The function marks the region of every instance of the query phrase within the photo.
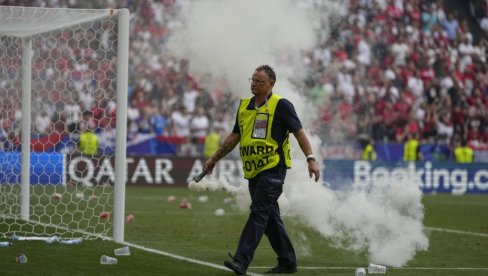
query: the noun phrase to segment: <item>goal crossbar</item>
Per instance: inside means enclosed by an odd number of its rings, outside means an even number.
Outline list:
[[[5,35],[22,38],[45,33],[53,30],[67,28],[95,20],[103,19],[104,17],[111,16],[119,12],[119,10],[107,9],[96,10],[90,9],[72,9],[50,8],[16,7],[12,6],[5,6],[0,8],[0,35]]]

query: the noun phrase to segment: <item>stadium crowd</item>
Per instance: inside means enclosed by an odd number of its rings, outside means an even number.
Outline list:
[[[308,85],[319,104],[324,103],[321,118],[327,127],[323,129],[324,133],[346,134],[346,137],[335,137],[336,141],[364,136],[371,137],[376,141],[406,142],[408,134],[416,134],[425,142],[435,139],[454,145],[466,140],[474,147],[486,147],[488,142],[488,89],[488,74],[486,62],[487,41],[480,38],[476,44],[465,19],[461,19],[455,12],[446,12],[442,1],[400,1],[388,0],[381,7],[377,1],[351,1],[344,18],[333,32],[331,41],[338,42],[334,45],[326,44],[310,52],[307,59],[312,73]],[[337,68],[337,74],[330,73],[331,69]]]
[[[340,16],[329,23],[322,22],[323,28],[330,28],[330,37],[303,54],[303,62],[308,70],[308,77],[296,87],[312,99],[320,109],[314,131],[325,143],[354,142],[360,138],[371,139],[375,142],[405,143],[411,136],[417,136],[422,143],[444,143],[452,148],[464,142],[474,148],[488,149],[488,66],[485,59],[488,48],[486,34],[479,36],[470,30],[467,19],[444,7],[444,0],[350,0],[341,2]],[[127,8],[131,11],[128,127],[129,137],[144,133],[178,138],[181,154],[199,155],[204,150],[200,146],[211,129],[223,134],[228,132],[233,123],[236,99],[223,79],[216,87],[206,87],[206,76],[192,76],[189,72],[190,60],[177,58],[165,51],[166,43],[173,27],[182,25],[177,13],[189,5],[189,0],[126,0],[96,1],[57,0],[17,1],[3,0],[0,5],[84,8]],[[115,95],[111,95],[100,103],[96,104],[97,93],[103,93],[103,82],[97,82],[97,87],[88,90],[86,86],[74,87],[79,93],[79,102],[66,101],[68,110],[64,119],[52,118],[53,111],[40,109],[35,119],[36,132],[41,134],[51,127],[72,128],[79,122],[92,122],[95,126],[113,124],[115,111]],[[56,66],[64,66],[77,73],[66,75],[81,77],[90,64],[79,64],[77,57],[91,54],[89,44],[80,52],[69,49],[58,54],[66,58],[63,64],[42,64],[44,69]],[[488,32],[488,18],[486,1],[472,1],[472,10],[482,29]],[[2,115],[2,137],[8,137],[19,114],[5,111]],[[325,1],[303,0],[317,9],[327,9]],[[115,63],[109,61],[102,66],[103,75],[110,75]],[[93,34],[103,40],[104,30]],[[56,83],[52,83],[52,91],[56,91]],[[42,97],[53,97],[48,93]],[[64,125],[56,125],[61,120]]]

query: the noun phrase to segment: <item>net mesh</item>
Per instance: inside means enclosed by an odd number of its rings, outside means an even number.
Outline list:
[[[0,233],[5,237],[16,236],[44,236],[57,235],[61,237],[105,237],[111,235],[113,206],[113,171],[115,143],[115,135],[117,44],[117,16],[110,10],[82,10],[0,7],[0,184]],[[22,114],[22,52],[23,42],[26,38],[32,41],[31,114]],[[30,145],[30,200],[28,221],[21,219],[21,147]],[[31,123],[31,143],[21,143],[21,119],[27,115]]]

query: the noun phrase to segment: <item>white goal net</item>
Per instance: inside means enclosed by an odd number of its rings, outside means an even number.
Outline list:
[[[61,238],[104,238],[113,236],[116,241],[122,241],[124,228],[126,112],[127,108],[128,26],[128,10],[90,10],[12,7],[0,7],[0,237],[25,236],[46,237],[55,235]]]

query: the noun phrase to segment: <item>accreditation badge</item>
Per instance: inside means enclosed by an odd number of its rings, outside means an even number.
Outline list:
[[[262,139],[266,139],[267,132],[268,126],[269,114],[267,113],[257,113],[254,122],[253,130],[252,134],[252,138]]]

